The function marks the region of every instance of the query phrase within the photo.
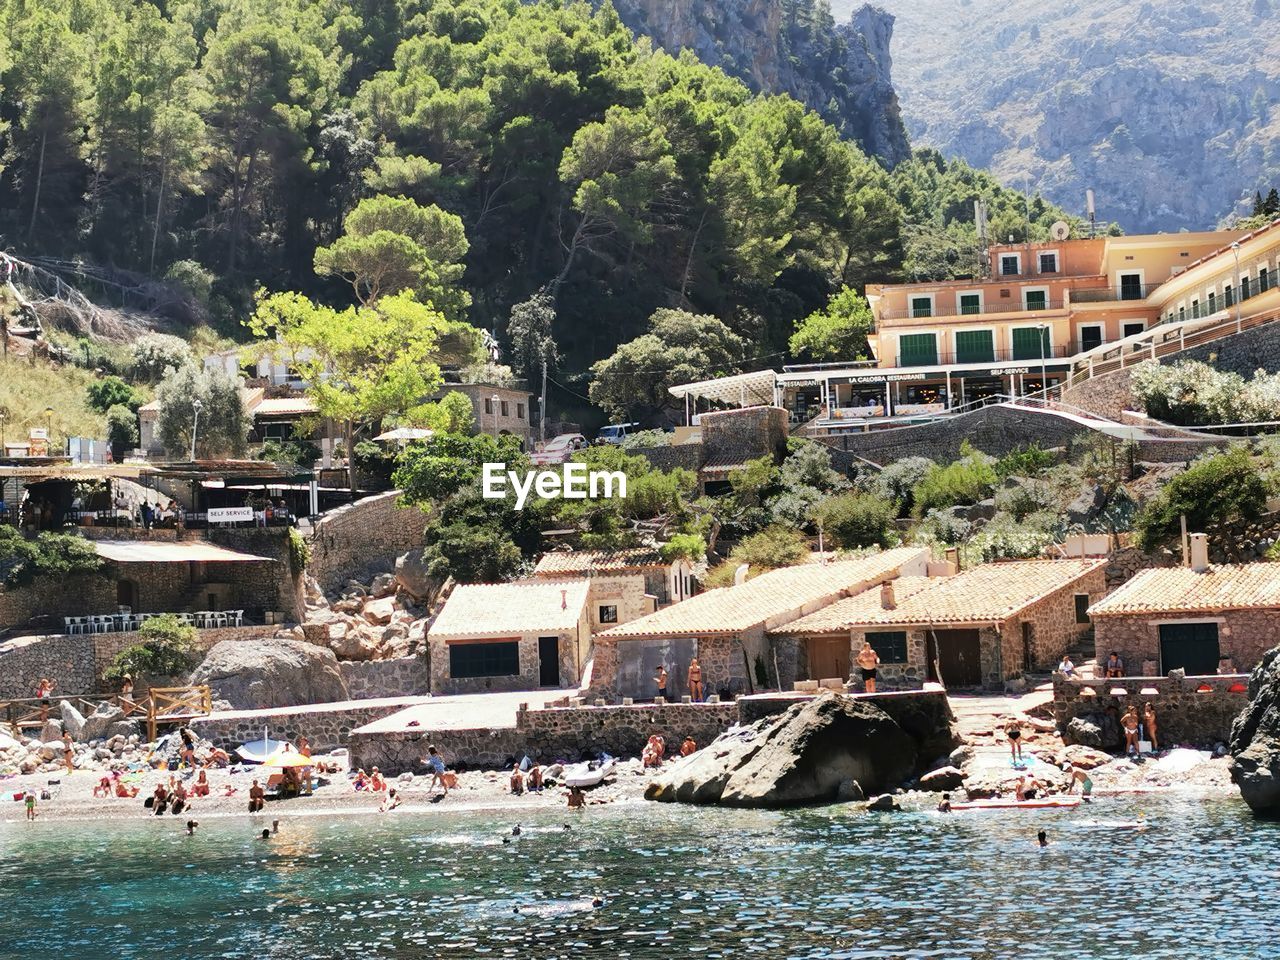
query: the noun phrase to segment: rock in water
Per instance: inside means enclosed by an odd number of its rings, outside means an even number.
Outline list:
[[[951,766],[946,766],[924,774],[919,778],[918,787],[921,791],[932,792],[944,792],[958,789],[963,785],[966,775],[962,770]]]
[[[191,684],[209,684],[215,699],[228,701],[233,709],[261,709],[346,700],[348,696],[347,688],[338,670],[336,657],[331,651],[309,643],[277,638],[223,641],[212,648],[206,658],[191,675]]]
[[[878,792],[898,784],[913,772],[917,756],[916,742],[885,712],[866,702],[842,696],[826,696],[791,707],[785,713],[721,735],[706,748],[675,764],[656,777],[645,792],[646,799],[701,804],[774,808],[836,799],[842,783],[855,779],[865,793]]]
[[[1280,816],[1280,646],[1266,653],[1250,677],[1248,690],[1250,702],[1233,723],[1229,750],[1232,758],[1229,767],[1232,781],[1237,784],[1246,803],[1257,813]]]

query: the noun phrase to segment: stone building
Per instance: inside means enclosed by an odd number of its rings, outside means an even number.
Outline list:
[[[519,437],[526,449],[530,448],[535,437],[533,410],[533,394],[520,386],[503,386],[487,383],[450,383],[444,385],[434,399],[439,399],[449,392],[460,392],[471,401],[475,421],[473,431],[497,436],[507,434]]]
[[[580,579],[463,585],[455,588],[426,635],[431,663],[431,693],[446,694],[518,690],[577,685],[589,653],[591,638],[589,599],[591,581]]]
[[[983,565],[949,577],[905,577],[885,583],[880,590],[860,593],[769,632],[777,645],[795,664],[795,679],[846,678],[865,639],[880,655],[879,678],[886,689],[921,687],[925,681],[941,682],[950,687],[997,687],[1032,670],[1051,671],[1063,653],[1089,631],[1088,607],[1106,593],[1106,559],[1018,561]]]
[[[734,695],[776,685],[777,673],[766,637],[769,631],[896,576],[924,576],[928,561],[927,549],[899,548],[848,561],[812,563],[770,571],[731,587],[714,589],[598,635],[594,640],[591,673],[584,683],[591,695],[614,699],[625,696],[649,698],[655,694],[652,678],[660,663],[669,670],[668,699],[688,694],[687,667],[695,655],[701,663],[705,694]]]
[[[696,589],[693,566],[685,557],[669,562],[664,561],[655,546],[609,551],[605,550],[553,551],[543,555],[534,572],[535,577],[541,579],[590,577],[593,581],[593,591],[601,595],[609,588],[606,582],[617,580],[619,589],[626,590],[625,583],[638,577],[642,580],[643,592],[653,598],[659,608],[691,597]],[[648,610],[624,616],[620,609],[616,620],[601,619],[598,623],[620,623],[630,621]]]
[[[1163,676],[1178,668],[1194,676],[1251,671],[1265,652],[1280,643],[1280,562],[1214,566],[1195,559],[1198,551],[1193,543],[1193,566],[1144,570],[1088,612],[1095,625],[1096,650],[1100,664],[1114,651],[1123,658],[1128,675]]]

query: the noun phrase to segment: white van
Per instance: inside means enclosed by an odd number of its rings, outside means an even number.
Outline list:
[[[596,443],[619,445],[628,434],[636,432],[640,425],[635,422],[630,423],[612,424],[602,427],[597,434]]]

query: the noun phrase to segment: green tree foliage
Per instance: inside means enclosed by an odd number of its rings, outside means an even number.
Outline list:
[[[845,549],[890,545],[892,525],[896,515],[896,505],[892,502],[868,493],[851,492],[822,501],[814,510],[813,516],[832,546]]]
[[[991,495],[997,483],[997,476],[990,457],[962,445],[961,458],[945,466],[932,464],[912,490],[913,508],[917,515],[922,516],[932,510],[959,505],[971,505]]]
[[[629,420],[652,416],[675,403],[667,388],[678,384],[737,372],[745,351],[745,342],[716,317],[663,308],[654,312],[650,319],[648,333],[619,347],[613,355],[593,365],[590,399],[618,419]]]
[[[137,447],[139,440],[138,418],[134,409],[119,403],[109,408],[106,413],[108,440],[111,446],[113,457],[117,462],[123,461],[125,454]]]
[[[864,485],[871,492],[898,505],[899,515],[905,515],[911,512],[914,506],[913,493],[916,487],[936,464],[928,458],[919,456],[905,457],[890,464],[870,477]]]
[[[86,390],[89,406],[100,412],[106,412],[112,407],[120,405],[135,411],[141,404],[141,399],[133,388],[118,376],[107,376],[90,383]]]
[[[1254,459],[1243,446],[1238,446],[1225,453],[1196,462],[1189,469],[1175,477],[1142,507],[1135,520],[1134,528],[1140,546],[1147,551],[1175,541],[1181,536],[1181,517],[1186,517],[1189,531],[1203,530],[1208,523],[1255,519],[1261,515],[1274,485],[1264,472],[1265,466]]]
[[[1052,467],[1057,460],[1053,454],[1040,448],[1039,443],[1034,443],[1010,452],[997,460],[994,466],[997,477],[1002,481],[1012,476],[1025,477],[1033,477]]]
[[[1182,425],[1214,425],[1274,420],[1280,405],[1280,374],[1270,374],[1259,368],[1249,380],[1234,372],[1219,370],[1211,365],[1197,361],[1186,360],[1170,365],[1147,361],[1134,368],[1132,375],[1132,389],[1147,413],[1155,419]]]
[[[777,523],[743,539],[731,550],[728,559],[711,571],[705,581],[710,588],[732,585],[738,568],[744,564],[748,565],[748,575],[752,576],[770,570],[798,564],[809,555],[810,547],[807,536],[792,527]]]
[[[174,370],[194,360],[188,343],[180,338],[172,335],[155,333],[142,336],[133,343],[131,351],[130,372],[135,379],[150,383],[158,382],[169,370]]]
[[[222,457],[241,454],[245,450],[249,425],[244,409],[239,383],[218,371],[207,371],[188,364],[168,374],[156,389],[159,404],[158,435],[161,444],[170,455],[184,460],[190,456],[193,430],[196,438],[196,455],[198,459]],[[198,422],[195,403],[200,403]]]
[[[26,539],[14,525],[0,525],[0,582],[12,588],[29,584],[38,577],[63,578],[77,574],[96,572],[102,563],[90,542],[81,537],[47,532],[41,533],[34,539]]]
[[[394,487],[402,491],[406,502],[427,506],[438,506],[455,494],[466,491],[479,493],[483,463],[506,463],[511,470],[523,469],[529,463],[520,451],[518,438],[508,435],[495,437],[485,434],[439,433],[423,441],[411,443],[400,457],[393,478]]]
[[[139,642],[120,651],[104,673],[104,678],[113,683],[119,683],[127,676],[135,680],[140,677],[160,678],[185,675],[197,665],[199,658],[195,645],[196,629],[174,614],[164,614],[147,619],[137,632]]]
[[[870,308],[864,297],[845,285],[834,295],[824,309],[812,313],[799,322],[789,341],[789,349],[794,356],[805,356],[816,361],[865,359],[868,355],[867,335],[872,328],[873,320]]]

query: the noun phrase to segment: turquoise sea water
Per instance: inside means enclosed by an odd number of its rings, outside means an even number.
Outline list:
[[[0,824],[0,956],[60,958],[508,957],[1087,958],[1234,958],[1280,956],[1280,824],[1255,822],[1241,802],[1105,797],[1091,807],[1068,812],[862,814],[842,806],[771,814],[638,804],[539,814],[505,845],[513,820],[494,813],[285,818],[279,836],[263,843],[248,818],[206,819],[193,839],[175,822]],[[1044,851],[1034,844],[1036,830],[1045,828],[1054,844]],[[1142,833],[1114,826],[1138,818],[1151,825]]]

